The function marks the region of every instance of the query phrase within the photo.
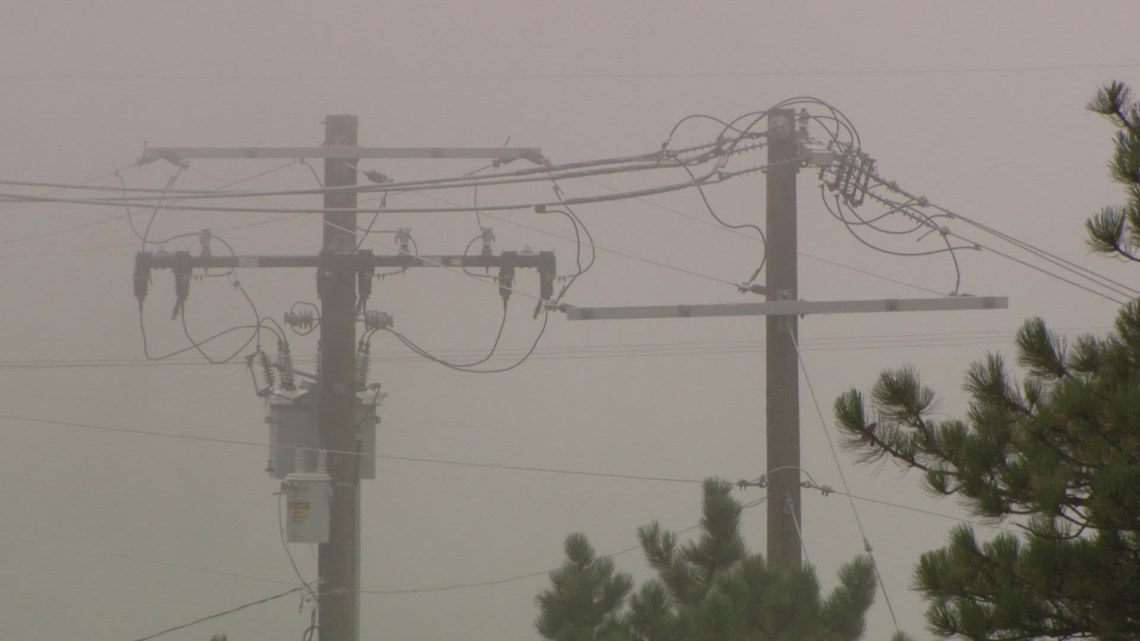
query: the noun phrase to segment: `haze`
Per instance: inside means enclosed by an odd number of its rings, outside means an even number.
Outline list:
[[[1140,6],[1134,2],[629,2],[220,2],[35,2],[8,0],[0,12],[0,180],[119,186],[162,189],[177,170],[165,162],[133,167],[144,146],[320,145],[327,114],[358,114],[362,146],[538,146],[555,163],[654,151],[679,119],[696,112],[729,119],[800,94],[820,97],[850,117],[883,175],[943,206],[1129,284],[1137,269],[1087,254],[1083,220],[1123,196],[1107,175],[1111,128],[1083,108],[1099,84],[1114,77],[1140,88],[1135,42]],[[280,592],[298,582],[279,540],[277,482],[265,476],[265,448],[219,441],[265,442],[264,408],[241,361],[215,367],[193,353],[154,366],[145,362],[130,275],[138,243],[121,209],[61,204],[0,204],[3,337],[0,341],[0,555],[2,636],[15,639],[133,639]],[[747,318],[573,323],[554,313],[533,358],[509,373],[482,376],[452,372],[414,356],[385,334],[374,337],[372,378],[387,390],[378,442],[383,457],[364,486],[362,572],[362,595],[362,639],[535,639],[533,597],[546,585],[566,533],[583,530],[604,554],[633,547],[636,528],[655,519],[676,530],[697,523],[702,478],[752,479],[764,472],[763,319]],[[913,363],[942,395],[941,412],[962,413],[961,374],[987,350],[1010,351],[1013,331],[1032,315],[1070,333],[1106,330],[1117,304],[985,250],[961,252],[962,291],[1011,298],[1009,311],[807,317],[800,322],[806,372],[828,429],[834,397],[852,386],[866,388],[884,368]],[[576,208],[602,252],[564,301],[576,305],[636,305],[741,301],[735,286],[758,266],[763,248],[754,237],[714,226],[696,192]],[[898,258],[860,245],[822,206],[814,170],[799,177],[800,296],[812,300],[928,296],[953,290],[954,273],[946,257]],[[912,563],[965,514],[916,490],[917,480],[840,457],[857,504],[902,628],[925,639],[921,600],[908,590]],[[422,270],[375,281],[371,307],[394,314],[397,328],[434,352],[462,358],[491,348],[502,307],[495,289],[449,270]],[[196,232],[209,227],[241,254],[314,253],[320,244],[320,217],[163,212],[152,221],[151,238],[191,234],[164,247],[197,250]],[[824,583],[865,545],[843,498],[804,492],[805,549]],[[298,638],[310,622],[294,595],[161,637],[166,640]],[[212,189],[275,169],[240,186],[254,190],[314,188],[313,173],[301,163],[196,160],[176,177],[177,188]],[[567,221],[525,212],[486,217],[499,249],[552,249],[564,274],[572,273],[575,244]],[[479,231],[474,214],[380,215],[375,230],[411,227],[421,253],[458,254]],[[251,321],[250,307],[225,278],[193,282],[187,324],[196,338]],[[242,270],[237,275],[262,315],[279,319],[294,301],[317,300],[310,271]],[[728,222],[763,225],[764,180],[756,173],[709,191],[713,207]],[[145,320],[151,350],[160,354],[187,346],[180,322],[170,321],[171,274],[156,272]],[[803,466],[821,484],[841,485],[812,396],[802,383]],[[538,331],[530,299],[514,298],[502,340],[505,365],[524,354]],[[457,175],[480,168],[478,162],[368,162],[397,181]],[[872,610],[867,639],[886,639],[894,627],[880,596]],[[764,550],[763,507],[744,512],[750,548]],[[317,565],[308,547],[293,545],[300,571],[310,581]],[[677,482],[554,473],[550,469],[689,480]],[[616,557],[619,567],[647,574],[635,550]],[[291,336],[294,353],[312,358],[315,338]],[[715,137],[716,127],[693,125],[687,143]],[[239,349],[240,339],[206,348],[217,359]],[[547,472],[435,463],[421,459],[543,469]],[[566,183],[568,196],[596,192],[598,185]],[[536,292],[536,275],[520,271],[519,290]],[[378,234],[374,251],[391,252],[393,236]],[[555,198],[548,185],[519,198]],[[4,193],[44,194],[7,183]],[[443,195],[470,204],[471,191]],[[639,183],[600,178],[619,189]]]

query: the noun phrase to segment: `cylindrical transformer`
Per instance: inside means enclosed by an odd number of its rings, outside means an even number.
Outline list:
[[[294,472],[287,475],[282,485],[287,501],[286,514],[286,540],[291,543],[327,543],[329,539],[330,505],[332,490],[332,479],[327,473],[319,472]]]

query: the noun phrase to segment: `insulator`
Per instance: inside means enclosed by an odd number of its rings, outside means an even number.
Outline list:
[[[272,389],[275,387],[276,377],[272,365],[267,355],[263,351],[259,351],[258,356],[258,365],[262,371],[265,379],[268,385],[268,389]]]
[[[492,245],[495,241],[495,237],[493,233],[493,229],[489,227],[480,227],[481,232],[482,248],[481,255],[488,256],[492,254]]]
[[[358,346],[356,357],[356,386],[357,390],[362,390],[367,389],[370,363],[370,357],[369,355],[370,349],[368,344],[362,344]]]
[[[399,246],[399,252],[402,254],[410,254],[411,229],[410,227],[400,227],[395,235],[395,239]]]
[[[209,227],[201,230],[199,237],[199,241],[201,249],[201,256],[211,256],[212,254],[210,245],[212,237],[212,233]]]
[[[257,396],[266,396],[272,391],[275,386],[275,378],[266,355],[263,351],[259,350],[258,352],[251,354],[247,357],[246,361],[251,373]]]
[[[367,330],[377,330],[384,329],[394,326],[394,317],[389,313],[372,310],[366,310],[363,315],[364,324]]]
[[[308,309],[297,312],[292,311],[284,313],[284,322],[294,330],[311,330],[315,324],[315,317],[313,311]]]
[[[280,385],[282,389],[291,391],[296,389],[294,376],[293,361],[289,345],[287,341],[278,341],[278,347],[277,364],[280,374]]]

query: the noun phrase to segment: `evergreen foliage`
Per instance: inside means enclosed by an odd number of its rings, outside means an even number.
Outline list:
[[[1117,128],[1114,138],[1114,152],[1108,167],[1113,180],[1124,185],[1129,198],[1125,204],[1105,207],[1087,222],[1090,246],[1096,251],[1125,258],[1134,261],[1140,261],[1140,167],[1140,104],[1132,100],[1130,89],[1122,83],[1114,81],[1102,88],[1088,105],[1090,110],[1108,118]]]
[[[923,485],[933,494],[955,496],[978,516],[991,519],[1014,517],[1025,527],[1022,535],[1004,534],[982,543],[968,526],[954,530],[946,547],[923,554],[915,570],[915,585],[928,601],[927,621],[936,634],[979,640],[1096,638],[1105,641],[1140,639],[1140,302],[1132,302],[1119,310],[1113,331],[1104,337],[1084,336],[1070,345],[1049,331],[1042,319],[1028,319],[1016,336],[1017,363],[1027,371],[1023,381],[1014,379],[1001,356],[991,354],[968,369],[964,386],[970,398],[964,419],[940,420],[931,415],[936,396],[910,368],[883,372],[867,397],[853,389],[836,400],[835,414],[848,446],[864,461],[887,459],[923,473]],[[1101,89],[1088,108],[1109,118],[1118,127],[1110,175],[1127,188],[1128,204],[1105,208],[1086,223],[1090,244],[1096,251],[1138,261],[1140,245],[1140,110],[1124,85],[1115,81]]]
[[[866,613],[872,603],[876,584],[870,559],[861,556],[840,569],[837,587],[824,599],[816,576],[810,565],[784,570],[769,567],[761,555],[748,553],[740,532],[741,505],[731,495],[732,485],[712,478],[703,484],[703,511],[698,538],[682,544],[677,535],[655,522],[639,529],[638,536],[647,561],[657,575],[634,590],[630,575],[616,572],[612,560],[597,556],[583,534],[570,534],[565,541],[565,564],[550,574],[551,586],[538,595],[536,627],[543,638],[561,641],[854,641],[863,635]]]

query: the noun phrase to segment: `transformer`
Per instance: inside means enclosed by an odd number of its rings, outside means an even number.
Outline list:
[[[319,419],[319,392],[316,388],[298,391],[276,393],[267,399],[267,414],[265,420],[269,427],[269,455],[267,472],[271,478],[282,480],[292,473],[306,471],[297,467],[297,453],[302,451],[302,466],[307,469],[313,469],[320,444],[318,423]],[[373,390],[364,390],[356,394],[356,433],[359,455],[359,479],[375,479],[376,428],[379,422],[377,407],[386,394]]]

